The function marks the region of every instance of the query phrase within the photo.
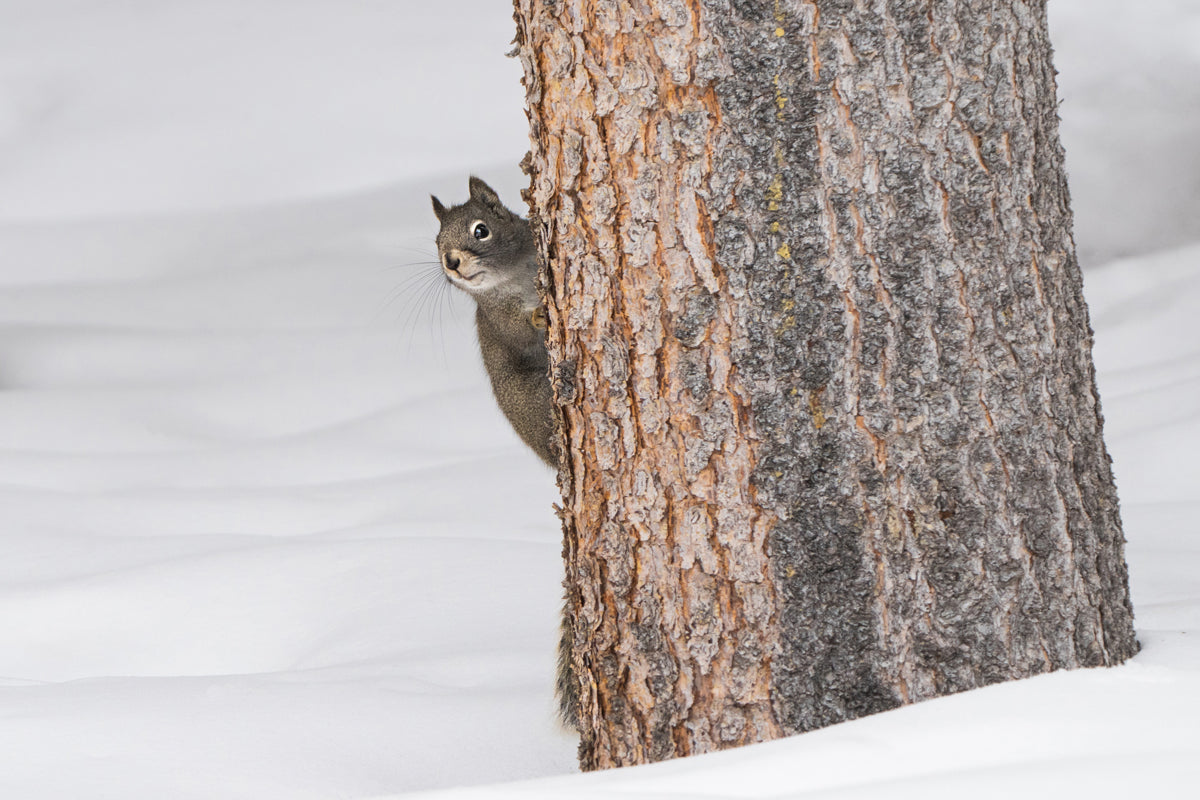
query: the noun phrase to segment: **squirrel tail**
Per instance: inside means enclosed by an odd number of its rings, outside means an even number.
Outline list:
[[[560,632],[557,660],[556,694],[558,701],[558,711],[560,720],[564,727],[575,731],[580,730],[578,677],[575,673],[572,657],[574,635],[572,622],[564,603]]]

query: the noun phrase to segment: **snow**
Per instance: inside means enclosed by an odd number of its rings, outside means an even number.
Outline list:
[[[1189,796],[1200,776],[1200,469],[1200,166],[1200,9],[1190,0],[1057,0],[1051,7],[1063,93],[1063,118],[1109,443],[1119,484],[1142,654],[1118,670],[1066,672],[929,702],[780,742],[639,769],[576,776],[574,739],[555,726],[551,688],[561,568],[552,476],[511,434],[492,405],[472,339],[469,309],[432,272],[430,193],[461,202],[468,173],[486,176],[515,206],[526,133],[517,63],[503,57],[512,33],[509,4],[476,0],[397,4],[372,0],[0,1],[0,635],[0,797],[25,800],[393,797],[428,789],[455,798],[743,798]]]
[[[1061,134],[1067,155],[1080,256],[1084,264],[1095,265],[1116,257],[1175,247],[1200,239],[1200,150],[1194,144],[1200,137],[1200,5],[1194,0],[1054,0],[1048,4],[1062,112]]]

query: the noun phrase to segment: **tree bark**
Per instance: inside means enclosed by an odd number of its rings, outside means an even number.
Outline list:
[[[560,469],[568,592],[582,720],[581,762],[585,768],[641,763],[793,734],[932,697],[1057,669],[1117,664],[1136,652],[1121,526],[1091,362],[1091,335],[1072,238],[1044,2],[1010,0],[515,0],[532,138],[530,205],[545,262],[551,362],[566,454]]]

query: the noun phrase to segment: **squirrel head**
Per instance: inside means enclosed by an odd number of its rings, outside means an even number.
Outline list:
[[[479,178],[472,176],[469,180],[470,199],[466,203],[448,208],[436,197],[431,197],[433,209],[441,225],[436,241],[442,268],[449,281],[481,302],[488,295],[517,295],[537,306],[536,284],[537,260],[532,235],[527,221],[504,206],[495,191]]]

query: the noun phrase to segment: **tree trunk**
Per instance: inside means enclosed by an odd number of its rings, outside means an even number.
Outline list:
[[[567,453],[561,467],[568,598],[583,722],[581,760],[585,769],[661,760],[805,731],[911,702],[1055,669],[1116,664],[1136,653],[1119,515],[1094,381],[1090,331],[1073,244],[1044,5],[1034,0],[515,0],[533,140],[531,209],[545,260],[551,363]]]

